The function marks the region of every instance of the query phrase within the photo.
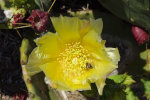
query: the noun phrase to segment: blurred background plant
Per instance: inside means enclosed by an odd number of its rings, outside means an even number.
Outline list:
[[[0,87],[0,91],[3,95],[7,95],[12,96],[17,99],[17,98],[21,99],[48,100],[72,100],[72,98],[75,100],[102,100],[145,100],[150,99],[150,88],[149,90],[150,82],[150,70],[149,43],[150,21],[150,0],[122,0],[118,1],[110,0],[57,0],[56,2],[52,0],[0,0],[0,67]],[[58,15],[74,16],[78,17],[82,19],[97,18],[102,18],[104,26],[102,34],[102,38],[106,41],[106,47],[117,47],[121,56],[119,64],[119,68],[106,80],[106,84],[103,95],[99,96],[95,87],[95,84],[91,84],[93,89],[89,91],[77,91],[74,93],[54,90],[48,85],[50,81],[44,81],[45,76],[42,72],[31,77],[28,73],[25,67],[28,59],[28,56],[36,45],[33,41],[36,38],[44,34],[49,30],[54,31],[53,27],[48,20],[50,27],[46,28],[42,26],[45,24],[40,21],[48,19],[41,16],[42,13],[49,17],[50,16],[60,16]],[[35,30],[34,23],[40,23],[42,27],[42,31],[38,32]],[[41,20],[27,21],[31,15],[35,17],[44,18]],[[32,15],[32,14],[35,9],[39,9],[41,13]],[[53,5],[51,10],[50,6]],[[19,47],[20,49],[20,55],[19,52]],[[19,60],[20,56],[22,58]]]

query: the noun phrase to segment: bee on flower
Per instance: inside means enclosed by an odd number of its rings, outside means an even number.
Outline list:
[[[48,77],[52,83],[53,88],[60,90],[72,91],[79,90],[89,90],[91,89],[90,85],[91,83],[95,83],[97,87],[99,94],[102,95],[102,92],[105,85],[105,81],[108,75],[118,67],[118,62],[120,58],[120,56],[117,48],[106,48],[105,45],[105,41],[101,39],[100,35],[102,31],[103,25],[102,21],[101,19],[97,19],[81,20],[79,18],[75,17],[65,17],[61,16],[59,17],[51,17],[51,20],[56,31],[56,33],[49,32],[41,37],[35,40],[37,46],[32,52],[29,57],[27,68],[30,72],[31,76],[32,75],[41,71],[45,73],[46,77]]]

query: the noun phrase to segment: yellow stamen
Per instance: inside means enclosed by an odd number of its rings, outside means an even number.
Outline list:
[[[64,75],[65,75],[73,77],[80,77],[81,73],[82,75],[83,73],[84,72],[86,68],[86,64],[88,61],[88,57],[89,55],[87,50],[83,48],[83,46],[79,43],[81,42],[74,42],[76,43],[72,43],[66,44],[65,50],[61,53],[60,53],[59,57],[60,56],[58,60],[60,63],[61,64],[65,67],[63,69]]]

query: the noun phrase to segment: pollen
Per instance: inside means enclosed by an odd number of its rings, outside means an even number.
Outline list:
[[[86,69],[86,64],[88,61],[89,53],[88,55],[88,50],[87,50],[82,46],[80,42],[76,42],[74,43],[70,43],[65,45],[65,50],[61,53],[60,54],[60,59],[58,59],[61,65],[62,63],[64,67],[63,66],[63,71],[64,75],[75,77],[80,77],[80,75],[84,73]]]

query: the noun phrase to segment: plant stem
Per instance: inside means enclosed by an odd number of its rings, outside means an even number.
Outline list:
[[[32,24],[26,23],[16,23],[14,24],[21,25],[30,25]]]
[[[16,29],[16,31],[20,38],[22,38],[22,37],[19,31]]]
[[[30,27],[33,25],[28,25],[26,26],[16,27],[13,29],[17,29]]]
[[[54,0],[48,11],[48,13],[49,13],[53,6],[56,1],[57,0]]]

